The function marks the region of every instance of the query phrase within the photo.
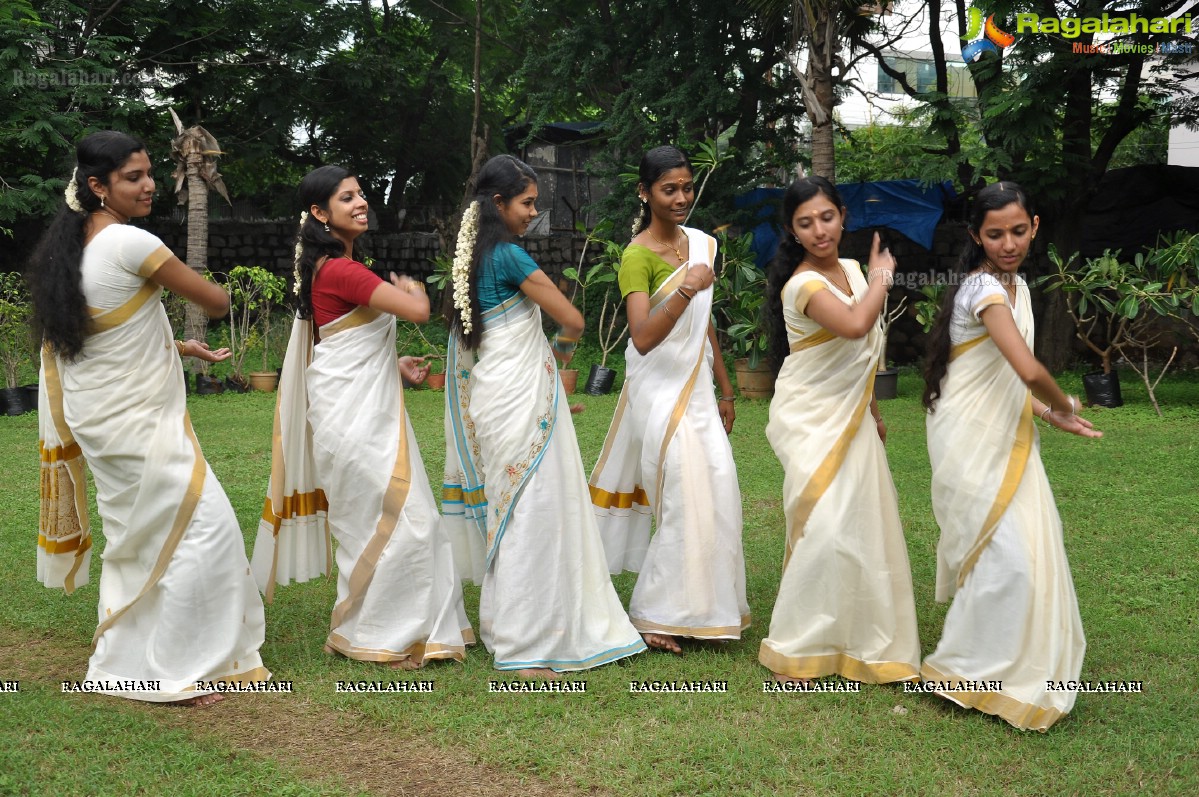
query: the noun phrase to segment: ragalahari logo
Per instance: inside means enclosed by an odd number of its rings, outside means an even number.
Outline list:
[[[984,23],[982,10],[976,6],[969,8],[967,31],[962,40],[968,42],[962,49],[962,59],[967,63],[978,61],[987,51],[999,54],[1014,43],[1015,37],[1002,30],[996,25],[993,14],[987,16]]]

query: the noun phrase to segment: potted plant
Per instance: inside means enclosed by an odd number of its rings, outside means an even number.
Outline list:
[[[260,267],[239,266],[230,269],[226,284],[230,297],[229,339],[232,355],[230,359],[231,375],[227,386],[242,393],[252,385],[244,370],[246,357],[251,347],[260,344],[262,349],[262,370],[249,375],[259,379],[258,389],[274,389],[278,376],[277,371],[269,371],[268,358],[272,308],[283,301],[286,284],[283,279]]]
[[[404,321],[399,324],[398,329],[400,333],[397,337],[397,355],[414,355],[422,357],[428,362],[430,369],[424,384],[432,390],[444,390],[446,378],[444,371],[435,371],[436,363],[445,363],[445,347],[436,343],[427,336],[422,325]],[[433,329],[445,329],[442,325]],[[411,386],[410,383],[405,382],[405,386]]]
[[[723,260],[715,283],[715,301],[719,307],[725,323],[724,334],[729,341],[739,393],[746,398],[769,398],[774,392],[774,371],[768,359],[769,333],[765,323],[764,308],[766,285],[765,274],[756,264],[752,251],[752,232],[732,239],[722,233],[719,236]]]
[[[878,363],[875,379],[874,390],[875,397],[880,400],[895,399],[898,395],[898,370],[887,366],[887,341],[892,326],[903,314],[907,307],[907,295],[903,296],[896,307],[890,309],[891,294],[889,290],[884,298],[884,302],[880,316],[883,338],[883,353]]]
[[[3,368],[5,377],[5,387],[2,392],[7,415],[19,415],[37,407],[28,401],[28,393],[20,384],[21,373],[32,360],[33,348],[29,325],[31,310],[23,279],[18,272],[0,274],[0,364]]]
[[[603,221],[588,233],[581,223],[576,228],[586,236],[578,267],[564,269],[563,276],[575,283],[576,291],[581,288],[580,301],[585,307],[588,289],[602,290],[597,336],[601,351],[601,363],[592,365],[584,389],[589,395],[604,395],[611,392],[617,371],[606,366],[607,359],[623,339],[628,329],[627,321],[622,321],[622,300],[615,290],[623,249],[618,243],[606,237],[612,227],[609,221]],[[601,252],[584,272],[587,252],[592,243],[599,245]]]
[[[1158,277],[1150,273],[1150,261],[1140,252],[1130,260],[1121,260],[1119,251],[1105,250],[1098,258],[1087,258],[1080,267],[1074,268],[1078,252],[1063,260],[1052,244],[1047,254],[1057,271],[1041,277],[1036,284],[1045,286],[1046,292],[1061,290],[1066,296],[1066,309],[1075,327],[1077,338],[1099,357],[1102,370],[1085,374],[1083,380],[1088,403],[1114,408],[1122,405],[1117,372],[1112,367],[1113,355],[1118,354],[1125,358],[1143,380],[1156,410],[1157,406],[1154,389],[1173,360],[1173,354],[1154,382],[1149,379],[1149,350],[1160,341],[1161,332],[1153,326],[1164,316],[1176,315],[1179,299]]]

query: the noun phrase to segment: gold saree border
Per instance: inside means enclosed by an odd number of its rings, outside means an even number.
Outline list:
[[[795,545],[803,536],[803,531],[814,507],[831,484],[843,462],[853,437],[858,433],[862,418],[873,394],[873,387],[876,372],[872,361],[864,391],[851,415],[849,422],[803,488],[797,503],[796,513],[788,527],[783,567],[784,573]]]
[[[358,306],[353,310],[337,319],[321,326],[318,331],[322,339],[343,331],[370,323],[380,316],[381,312],[365,306]]]
[[[880,662],[867,662],[843,653],[796,657],[787,656],[771,649],[763,639],[759,652],[759,662],[773,673],[804,679],[817,678],[836,674],[848,680],[874,684],[880,684],[920,679],[920,672],[911,663],[890,661]]]
[[[981,529],[978,537],[964,559],[956,580],[958,588],[962,587],[967,576],[972,570],[981,554],[993,537],[998,527],[998,523],[1006,511],[1020,484],[1031,452],[1033,433],[1032,408],[1032,395],[1030,390],[1027,394],[1017,425],[1016,436],[999,489]]]
[[[745,614],[740,617],[739,625],[731,626],[695,627],[667,625],[630,616],[630,622],[639,633],[661,633],[700,639],[739,638],[741,633],[751,625],[751,614]]]
[[[838,336],[822,327],[817,331],[806,337],[791,344],[789,349],[790,353],[794,353],[812,348],[836,339]]]
[[[190,523],[203,491],[206,475],[206,463],[191,423],[189,414],[185,411],[183,420],[185,433],[193,449],[194,460],[190,480],[176,514],[174,521],[156,561],[146,582],[138,593],[130,602],[107,615],[97,628],[92,641],[93,651],[101,635],[110,628],[161,580],[177,547]]]
[[[404,421],[405,415],[403,394],[401,386],[397,412],[398,439],[396,456],[388,487],[384,494],[382,512],[374,533],[359,556],[349,578],[348,593],[345,599],[335,606],[331,617],[329,638],[331,647],[334,635],[351,611],[361,603],[373,578],[378,561],[393,535],[411,489],[411,467],[408,444],[407,425]]]
[[[450,659],[461,662],[465,660],[465,646],[457,646],[416,642],[402,651],[394,651],[383,648],[366,648],[353,645],[343,636],[335,632],[331,632],[326,643],[333,649],[347,658],[359,661],[382,663],[389,663],[412,659],[422,666],[426,661]]]
[[[132,297],[119,306],[110,310],[103,310],[91,307],[87,308],[91,318],[88,327],[89,335],[109,331],[126,322],[140,309],[152,299],[156,298],[161,294],[162,288],[158,284],[148,280]]]
[[[693,368],[676,401],[670,417],[660,446],[656,478],[656,494],[659,499],[654,509],[656,522],[661,522],[660,514],[665,477],[665,467],[667,450],[680,423],[688,405],[704,360],[707,337],[706,331],[701,337],[701,342],[699,348],[699,355]]]
[[[1045,732],[1066,714],[1059,709],[1041,707],[1022,702],[1002,692],[946,692],[936,691],[935,694],[965,708],[974,709],[1000,718],[1021,730],[1034,730]],[[927,681],[964,681],[971,680],[957,676],[945,674],[925,663],[921,667],[920,677]]]
[[[650,504],[647,494],[641,485],[635,485],[632,492],[608,492],[589,483],[588,487],[592,504],[597,507],[604,509],[628,509],[635,505],[643,506],[649,508]]]
[[[45,469],[58,470],[54,457],[56,453],[62,458],[58,460],[66,468],[72,482],[73,492],[74,521],[79,528],[78,535],[73,534],[75,555],[72,565],[64,579],[64,592],[70,596],[76,588],[76,578],[85,560],[85,555],[92,546],[90,530],[90,518],[87,505],[87,491],[82,452],[65,420],[63,404],[63,391],[56,358],[51,347],[44,343],[42,353],[45,392],[52,422],[61,445],[47,450],[43,441],[39,441],[39,453]],[[38,543],[49,554],[68,551],[66,540],[62,541],[63,547],[54,551],[50,550],[51,535],[43,534],[51,529],[39,529]],[[49,499],[49,486],[43,477],[40,488],[40,501],[43,505],[40,514],[44,520],[44,502]]]
[[[949,359],[951,362],[980,344],[990,339],[989,332],[980,336],[951,347]]]
[[[671,294],[681,286],[686,277],[687,269],[680,265],[657,289],[650,298],[650,306],[651,310],[655,309],[661,304],[669,298]]]
[[[594,482],[603,473],[612,448],[613,442],[618,435],[613,432],[618,429],[628,405],[628,383],[626,378],[620,394],[609,433],[606,435],[600,457],[593,469],[591,478],[588,486],[592,489],[599,489],[594,487]],[[596,493],[592,492],[593,498]]]
[[[139,268],[138,273],[141,277],[149,279],[155,273],[174,255],[164,244],[148,255]]]
[[[197,680],[204,682],[211,682],[234,683],[244,685],[268,681],[272,677],[272,673],[264,666],[260,666],[246,672],[214,677],[204,677]],[[193,683],[181,691],[186,692],[198,691]],[[207,694],[216,690],[200,690]]]
[[[805,311],[807,305],[815,294],[822,290],[828,290],[828,286],[819,278],[804,280],[798,290],[794,304],[794,309],[802,315],[806,315]]]

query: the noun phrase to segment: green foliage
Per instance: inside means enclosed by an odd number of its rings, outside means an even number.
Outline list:
[[[757,266],[752,248],[752,232],[733,238],[721,232],[718,236],[723,262],[714,287],[714,303],[722,331],[729,342],[732,355],[737,358],[747,358],[751,368],[756,368],[769,351],[769,334],[765,322],[763,309],[766,284],[764,272]]]
[[[574,282],[581,292],[572,293],[572,299],[577,295],[579,305],[585,310],[588,306],[588,291],[598,292],[601,297],[599,318],[595,329],[598,342],[602,352],[600,366],[606,367],[607,358],[621,342],[628,328],[627,321],[623,321],[623,302],[616,284],[624,247],[609,238],[613,225],[609,220],[604,220],[589,231],[580,221],[576,229],[585,236],[584,243],[577,267],[568,267],[563,270],[563,277]],[[597,245],[599,252],[588,262],[587,254],[592,244]]]
[[[284,301],[286,286],[285,280],[258,266],[249,267],[238,265],[231,269],[226,280],[226,288],[230,296],[229,347],[232,351],[230,362],[233,378],[245,382],[244,361],[250,347],[260,345],[262,354],[262,371],[269,371],[271,320],[273,308]]]
[[[937,133],[931,123],[931,105],[896,112],[894,125],[874,123],[854,130],[843,130],[835,146],[838,182],[844,183],[907,179],[917,179],[928,185],[957,180],[959,167],[963,162],[976,171],[994,167],[993,156],[982,139],[976,122],[966,108],[954,108],[961,116],[960,143],[961,151],[951,158],[945,154],[947,142],[945,136]]]
[[[0,364],[3,368],[7,387],[11,388],[19,386],[22,369],[34,360],[36,353],[33,343],[29,323],[32,316],[32,308],[24,280],[18,272],[0,273]]]
[[[930,332],[947,290],[947,284],[938,282],[930,285],[923,285],[920,289],[923,298],[917,300],[914,304],[916,312],[916,319],[926,334]]]

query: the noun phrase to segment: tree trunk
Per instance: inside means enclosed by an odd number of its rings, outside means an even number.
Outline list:
[[[203,155],[197,151],[187,154],[186,172],[188,184],[187,237],[187,264],[202,277],[207,269],[208,213],[208,190],[200,174]],[[206,340],[208,316],[196,303],[187,300],[186,305],[184,339],[194,339],[202,342]],[[198,369],[200,373],[207,373],[207,363],[196,358],[187,358],[185,364],[190,372]]]
[[[1035,323],[1035,355],[1052,372],[1057,373],[1072,365],[1075,359],[1076,329],[1065,307],[1065,293],[1059,290],[1047,293],[1035,290],[1033,294]],[[1053,243],[1064,259],[1079,250],[1081,241],[1081,208],[1069,209],[1059,204],[1042,218],[1042,224],[1048,227],[1047,235],[1039,236],[1032,249],[1024,276],[1030,282],[1048,271],[1049,263],[1046,255],[1048,243]],[[1046,246],[1036,245],[1045,240]]]

